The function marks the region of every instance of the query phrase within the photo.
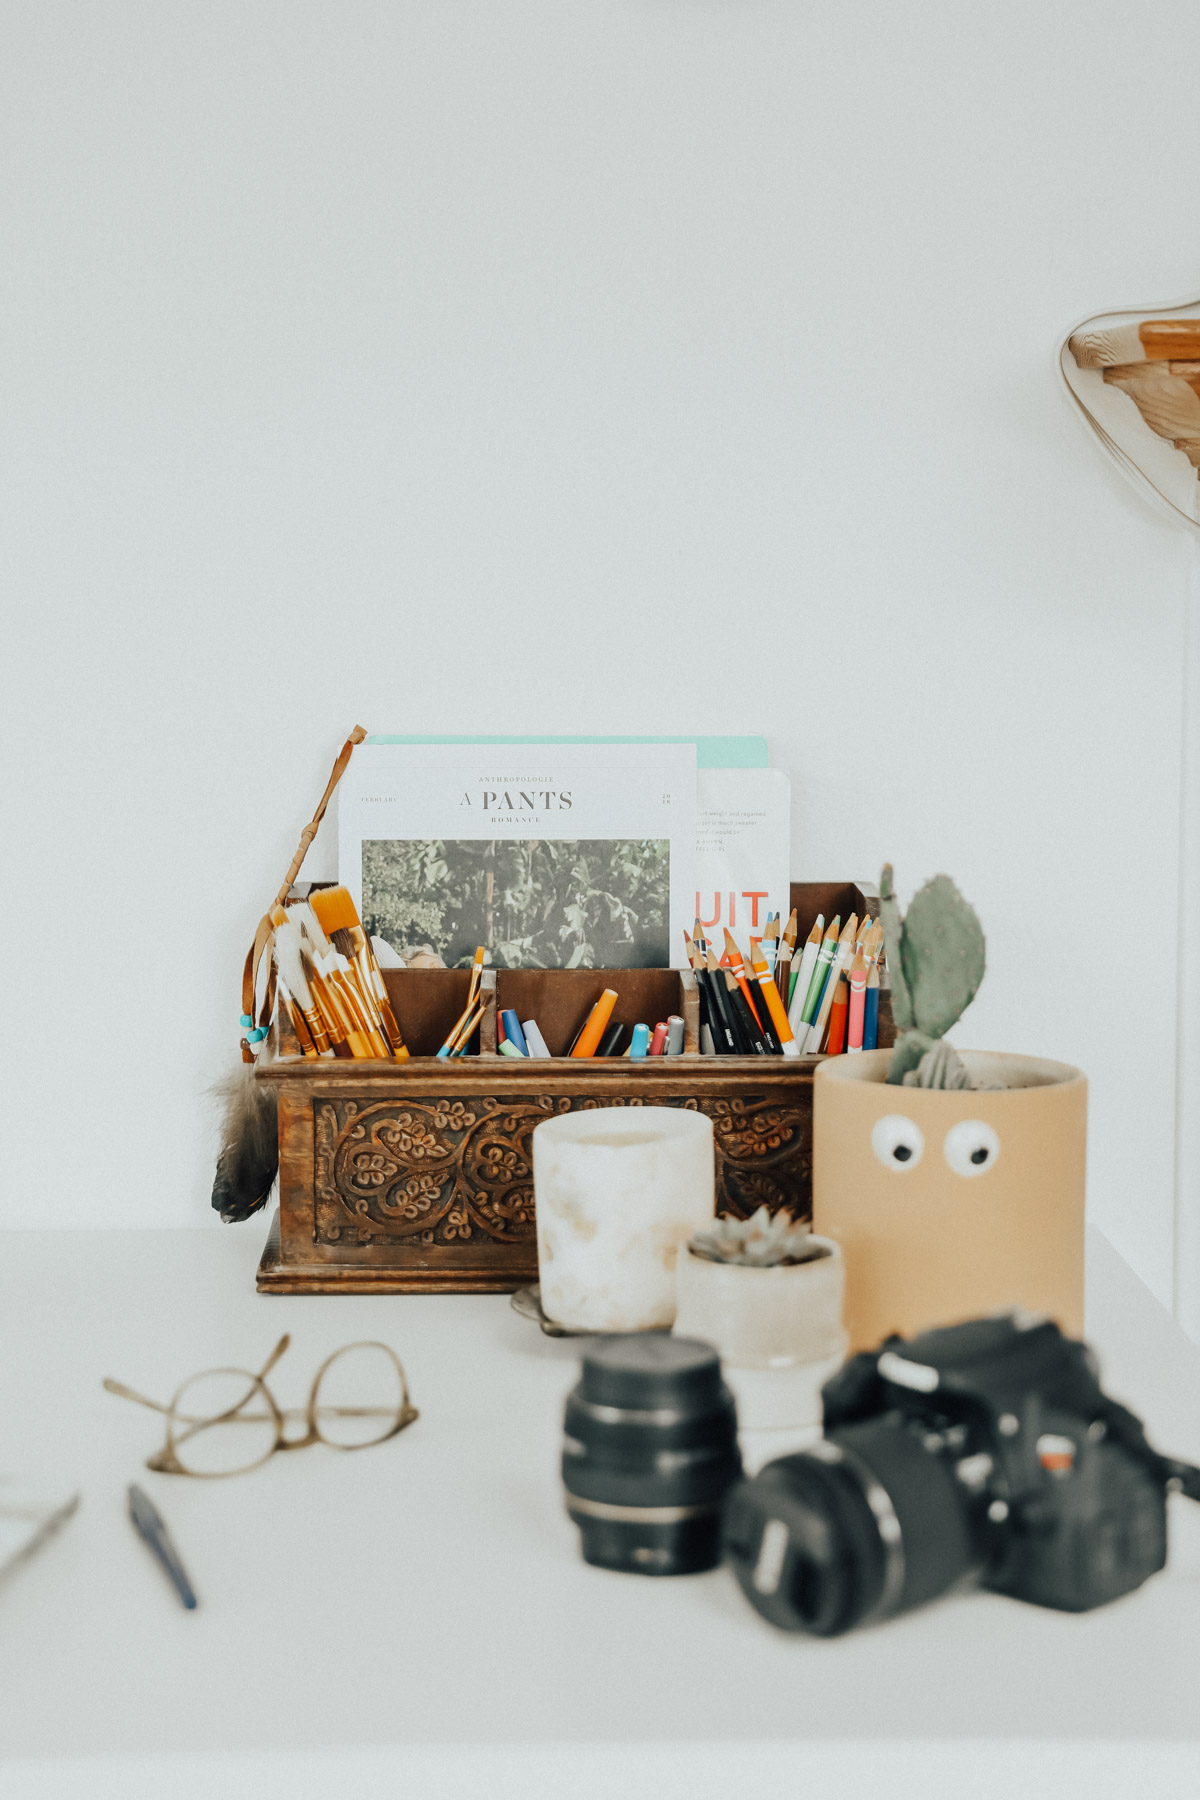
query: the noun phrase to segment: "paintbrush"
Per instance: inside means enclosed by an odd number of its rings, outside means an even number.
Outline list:
[[[330,1042],[303,968],[303,952],[300,926],[285,920],[276,924],[274,935],[274,956],[280,984],[287,997],[292,1024],[302,1048],[308,1043],[313,1047],[307,1053],[316,1056],[331,1054]]]
[[[301,952],[302,967],[312,995],[325,1026],[334,1055],[340,1058],[364,1058],[372,1054],[358,1028],[357,1020],[347,1009],[340,994],[317,968],[306,945]]]
[[[397,1059],[406,1059],[409,1054],[392,1010],[384,981],[369,940],[362,926],[350,892],[343,884],[313,892],[310,902],[314,914],[336,950],[353,964],[359,976],[359,985],[379,1016],[386,1048]],[[482,955],[477,952],[477,966],[482,969]],[[473,970],[472,987],[478,984]]]

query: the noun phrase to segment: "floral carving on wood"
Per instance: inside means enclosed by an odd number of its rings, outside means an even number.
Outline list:
[[[412,1244],[423,1252],[479,1240],[511,1244],[535,1238],[531,1137],[538,1122],[559,1112],[646,1104],[641,1096],[611,1098],[539,1098],[482,1096],[464,1101],[422,1096],[388,1101],[317,1099],[314,1103],[315,1163],[314,1240],[329,1244]],[[802,1087],[782,1099],[753,1096],[742,1099],[663,1097],[650,1102],[702,1111],[714,1122],[718,1211],[745,1216],[764,1203],[772,1211],[785,1207],[799,1218],[811,1212],[811,1089]]]

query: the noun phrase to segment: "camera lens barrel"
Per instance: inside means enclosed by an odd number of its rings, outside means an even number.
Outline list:
[[[971,1504],[947,1459],[924,1445],[921,1432],[898,1414],[889,1414],[834,1431],[814,1448],[770,1463],[753,1480],[740,1483],[727,1502],[723,1549],[748,1599],[764,1617],[782,1629],[834,1637],[864,1622],[906,1611],[944,1592],[983,1564],[985,1549],[971,1518]]]
[[[693,1573],[714,1567],[720,1559],[720,1514],[725,1495],[741,1474],[734,1399],[722,1379],[718,1356],[706,1343],[654,1333],[600,1339],[583,1357],[580,1380],[567,1400],[562,1465],[567,1511],[580,1529],[584,1560],[603,1567],[652,1575]]]

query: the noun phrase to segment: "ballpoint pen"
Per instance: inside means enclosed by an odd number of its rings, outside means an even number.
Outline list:
[[[185,1608],[193,1611],[197,1606],[197,1599],[186,1572],[171,1540],[163,1520],[145,1492],[136,1484],[131,1484],[128,1489],[129,1515],[135,1528],[161,1563]]]

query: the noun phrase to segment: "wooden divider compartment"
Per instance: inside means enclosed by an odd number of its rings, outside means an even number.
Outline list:
[[[537,1279],[530,1137],[538,1122],[560,1112],[604,1106],[669,1105],[701,1110],[714,1120],[718,1211],[745,1215],[762,1203],[806,1217],[811,1210],[812,1075],[818,1058],[706,1057],[699,1055],[697,990],[689,970],[499,970],[479,1035],[479,1053],[447,1061],[435,1055],[463,1008],[470,979],[467,970],[386,970],[387,989],[411,1054],[405,1062],[303,1059],[285,1017],[276,1023],[278,1055],[255,1074],[277,1088],[280,1147],[279,1211],[259,1267],[259,1290],[291,1292],[508,1291]],[[685,1020],[685,1054],[633,1063],[623,1059],[571,1059],[565,1053],[588,1010],[607,985],[619,992],[614,1018],[629,1026],[679,1013]],[[792,884],[803,942],[816,915],[878,914],[877,892],[865,883]],[[495,1010],[512,1006],[522,1020],[535,1017],[552,1053],[550,1060],[505,1058],[496,1052]],[[890,999],[884,974],[879,1042],[893,1041]]]

